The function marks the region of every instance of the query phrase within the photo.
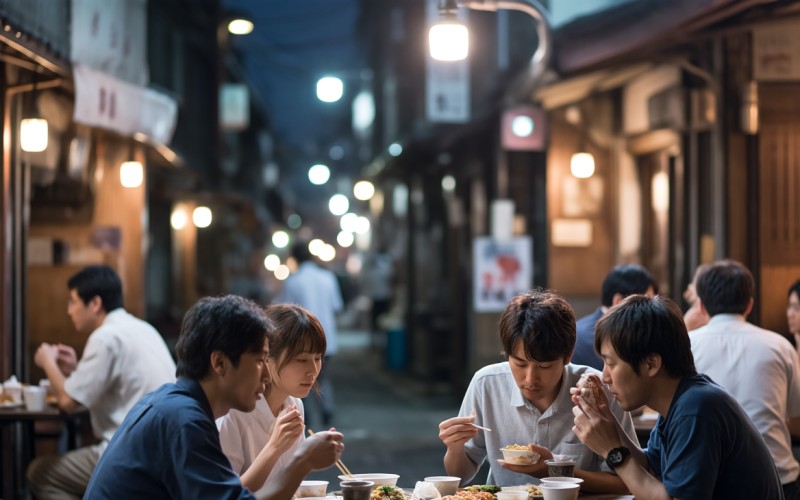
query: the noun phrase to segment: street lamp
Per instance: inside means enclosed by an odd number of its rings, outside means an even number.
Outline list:
[[[344,89],[343,82],[339,77],[327,76],[319,79],[316,86],[317,96],[320,101],[331,103],[336,102],[342,98]]]
[[[536,29],[539,42],[537,47],[530,60],[527,75],[523,75],[525,87],[534,85],[543,75],[549,64],[552,52],[551,27],[546,9],[535,0],[440,0],[439,10],[442,17],[438,23],[431,26],[429,33],[429,46],[431,55],[434,59],[446,61],[453,61],[465,59],[469,51],[468,46],[469,36],[466,28],[455,16],[456,9],[460,7],[483,11],[512,10],[524,12],[533,17],[536,22]]]

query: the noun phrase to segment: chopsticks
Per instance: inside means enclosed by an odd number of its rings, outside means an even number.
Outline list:
[[[469,424],[473,426],[473,427],[486,431],[491,432],[493,431],[489,428],[485,427],[472,423]],[[470,417],[474,417],[477,415],[476,414],[474,407],[470,414]]]
[[[352,478],[353,476],[349,469],[345,465],[342,460],[337,460],[335,464],[340,471],[344,475]],[[314,436],[314,432],[309,428],[307,428],[307,431],[310,436]]]

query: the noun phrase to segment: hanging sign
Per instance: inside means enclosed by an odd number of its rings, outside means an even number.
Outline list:
[[[440,61],[433,59],[429,53],[426,57],[426,117],[430,122],[451,123],[467,123],[470,119],[470,76],[468,59],[457,61]],[[438,5],[438,0],[427,0],[427,18],[429,26],[439,18]],[[464,9],[459,9],[458,16],[462,22],[466,23],[467,17]]]
[[[177,105],[173,98],[145,87],[131,84],[113,77],[105,73],[80,65],[74,65],[75,88],[76,92],[74,118],[75,122],[112,130],[124,135],[132,135],[137,132],[160,144],[169,144],[173,134],[177,116]]]

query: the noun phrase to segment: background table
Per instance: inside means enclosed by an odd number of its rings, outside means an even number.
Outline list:
[[[35,454],[35,421],[55,420],[64,422],[67,434],[67,449],[75,449],[77,445],[77,424],[88,416],[88,410],[82,409],[73,413],[62,413],[56,407],[48,405],[42,411],[29,411],[24,406],[10,407],[0,407],[0,460],[2,475],[2,488],[3,498],[25,498],[27,488],[25,484],[25,469]]]
[[[655,426],[658,414],[650,410],[642,414],[632,417],[634,428],[641,448],[646,448],[650,433]]]

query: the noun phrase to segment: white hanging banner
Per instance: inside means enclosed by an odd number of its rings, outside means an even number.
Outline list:
[[[149,80],[146,39],[147,29],[147,0],[72,0],[71,41],[71,59],[73,63],[78,63],[109,74],[117,78],[139,85],[147,85]]]
[[[426,115],[428,120],[432,122],[451,123],[467,123],[470,119],[470,76],[468,59],[457,61],[439,61],[432,58],[428,52],[426,59]],[[429,26],[438,20],[439,16],[438,8],[439,0],[427,0],[426,11]],[[467,18],[465,9],[458,9],[458,19],[466,24]]]
[[[177,105],[173,98],[145,87],[131,84],[77,63],[74,67],[75,87],[76,91],[74,121],[91,126],[109,129],[124,135],[132,135],[138,132],[143,134],[153,141],[162,144],[169,144],[175,127],[177,115]]]

